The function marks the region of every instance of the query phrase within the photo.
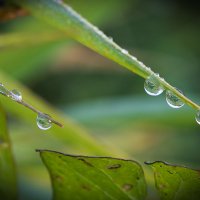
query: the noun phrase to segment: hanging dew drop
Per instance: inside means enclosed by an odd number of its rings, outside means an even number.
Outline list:
[[[18,101],[22,101],[22,96],[21,92],[17,91],[19,90],[13,89],[15,90],[10,91],[10,95],[13,100]]]
[[[168,90],[166,92],[166,100],[169,106],[173,108],[180,108],[184,105],[184,101],[183,103],[180,98],[173,93],[172,91]],[[178,91],[182,93],[180,90]]]
[[[197,123],[200,124],[200,109],[198,112],[197,110],[196,117],[195,118]]]
[[[159,83],[158,79],[153,75],[149,76],[145,81],[144,84],[144,88],[147,94],[151,95],[152,96],[157,96],[161,94],[164,90],[163,86]]]
[[[52,124],[51,120],[49,120],[48,115],[44,114],[38,114],[37,118],[36,122],[37,120],[37,126],[42,130],[47,130],[51,128]]]

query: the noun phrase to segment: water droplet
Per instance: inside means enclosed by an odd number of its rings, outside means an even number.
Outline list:
[[[113,42],[113,38],[111,37],[109,37],[109,39],[112,43]]]
[[[138,62],[142,67],[146,68],[146,67],[143,62],[139,61]]]
[[[10,91],[10,96],[13,100],[17,101],[21,101],[22,100],[22,96],[21,92],[17,91],[19,90],[13,89],[15,90]]]
[[[149,76],[145,81],[144,84],[144,88],[147,94],[151,95],[152,96],[157,96],[161,94],[164,90],[163,86],[159,83],[158,79],[153,75]]]
[[[123,49],[120,51],[124,54],[128,54],[128,51],[124,49]]]
[[[166,100],[169,106],[173,108],[179,108],[183,106],[184,105],[184,101],[183,103],[180,98],[173,93],[172,91],[168,90],[166,92]],[[178,91],[181,93],[182,93],[180,90]]]
[[[136,57],[132,56],[131,57],[134,61],[138,61]]]
[[[2,83],[0,83],[0,93],[4,95],[9,96],[10,94],[9,90],[6,89]]]
[[[51,120],[49,120],[48,115],[44,114],[38,114],[37,118],[36,122],[37,120],[37,125],[40,129],[45,130],[47,130],[51,128],[52,124]]]
[[[197,110],[196,117],[195,118],[197,123],[200,124],[200,109],[198,112]]]

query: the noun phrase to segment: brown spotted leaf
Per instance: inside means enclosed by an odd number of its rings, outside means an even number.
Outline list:
[[[151,162],[153,163],[148,162],[145,164],[150,164],[154,171],[155,181],[156,187],[159,193],[161,200],[200,200],[200,171],[191,169],[184,167],[171,165],[160,161],[156,161],[158,162]]]
[[[68,199],[79,200],[83,199],[85,200],[89,200],[93,199],[98,200],[123,200],[140,200],[145,199],[146,195],[146,183],[144,177],[143,171],[141,167],[137,162],[130,160],[126,160],[108,157],[90,157],[84,156],[68,155],[52,151],[44,150],[39,150],[42,159],[48,170],[50,174],[53,188],[53,200],[64,200]]]

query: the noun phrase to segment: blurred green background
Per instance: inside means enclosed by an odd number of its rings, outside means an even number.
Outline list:
[[[5,85],[10,85],[9,79],[20,82],[51,105],[89,132],[95,139],[110,148],[118,149],[139,162],[160,160],[195,168],[200,168],[199,144],[200,140],[200,128],[194,119],[195,111],[186,106],[178,110],[170,108],[166,103],[164,94],[159,97],[151,97],[145,94],[143,87],[144,80],[74,41],[52,28],[29,16],[5,22],[0,23],[0,76]],[[200,67],[200,48],[199,43],[200,28],[199,23],[200,17],[198,4],[179,0],[151,0],[147,1],[141,0],[108,0],[104,2],[98,0],[94,1],[90,0],[82,1],[70,0],[66,2],[91,22],[96,25],[117,43],[161,75],[170,83],[181,90],[195,101],[200,103],[200,86],[199,81]],[[21,199],[49,199],[51,194],[48,175],[38,155],[34,150],[38,148],[46,148],[69,153],[88,154],[78,148],[54,138],[51,133],[45,134],[37,128],[33,117],[31,123],[20,117],[8,107],[9,126],[20,182],[19,186]],[[151,189],[149,199],[157,197]],[[24,100],[31,101],[28,96],[24,96]],[[21,105],[10,104],[17,109]],[[7,102],[4,97],[0,97],[2,101]],[[77,143],[81,146],[85,144]]]

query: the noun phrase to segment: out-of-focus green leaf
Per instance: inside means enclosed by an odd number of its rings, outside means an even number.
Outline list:
[[[99,25],[104,24],[109,21],[114,20],[116,20],[116,17],[120,16],[123,12],[128,6],[130,4],[125,4],[123,1],[119,0],[107,0],[106,3],[102,3],[102,1],[98,0],[85,0],[84,3],[82,1],[72,0],[64,0],[64,2],[65,2],[74,8],[75,8],[84,16],[88,19],[90,19],[92,23],[94,22]],[[134,2],[132,1],[132,3],[136,3]]]
[[[52,28],[47,25],[44,25],[44,23],[39,23],[35,20],[30,17],[25,18],[20,20],[15,20],[7,25],[7,31],[0,34],[0,66],[1,70],[7,73],[11,76],[18,79],[25,81],[30,81],[37,76],[39,79],[38,74],[43,75],[49,67],[56,55],[56,52],[62,47],[69,44],[66,37],[58,31],[53,30]],[[0,27],[3,28],[2,24]]]
[[[0,106],[0,199],[5,200],[13,200],[17,199],[17,189],[16,174],[15,167],[13,159],[12,151],[11,150],[11,146],[8,134],[6,123],[6,119],[4,110],[3,110],[1,104]]]
[[[84,156],[66,155],[61,153],[45,150],[39,150],[43,161],[47,167],[51,176],[52,183],[54,192],[54,200],[60,200],[69,199],[78,200],[83,199],[87,200],[94,199],[108,199],[125,200],[132,199],[134,200],[138,199],[143,200],[146,196],[146,183],[144,177],[143,171],[140,165],[136,162],[131,160],[127,160],[119,159],[108,157],[90,157]]]
[[[194,126],[194,120],[192,119],[193,113],[191,110],[186,107],[181,110],[183,111],[177,111],[176,113],[171,109],[169,107],[166,102],[163,101],[163,97],[159,97],[156,99],[146,96],[125,96],[123,97],[111,98],[103,99],[103,98],[99,100],[80,103],[70,106],[66,107],[65,110],[68,115],[86,125],[93,126],[112,127],[113,129],[122,127],[123,125],[126,126],[130,124],[137,123],[138,120],[145,121],[143,120],[155,121],[161,123],[169,123],[178,125],[179,124],[182,126],[187,125]]]
[[[58,49],[62,44],[62,46],[64,45],[59,42],[48,42],[50,43],[40,44],[36,46],[22,48],[4,49],[6,50],[0,52],[0,68],[11,76],[21,80],[25,80],[27,81],[33,78],[34,77],[38,76],[39,72],[42,74],[45,73],[46,68],[48,68],[50,63],[52,60],[53,56]]]
[[[147,163],[145,164],[150,164],[154,171],[156,187],[162,200],[199,200],[200,198],[200,171],[191,169],[184,167],[171,165],[160,161],[156,161],[158,162]]]

